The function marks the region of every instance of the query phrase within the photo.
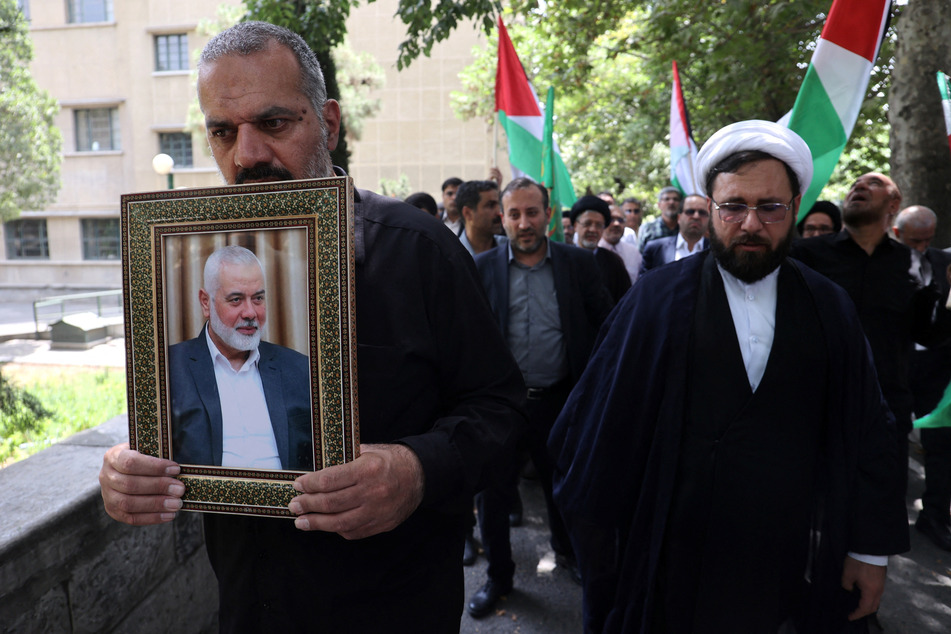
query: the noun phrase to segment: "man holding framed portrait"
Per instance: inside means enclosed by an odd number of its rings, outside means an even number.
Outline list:
[[[355,461],[299,476],[293,486],[300,493],[288,505],[296,520],[205,514],[205,535],[209,556],[219,581],[221,631],[389,631],[398,626],[417,632],[457,631],[465,597],[461,563],[466,514],[474,492],[487,483],[496,464],[509,458],[524,425],[525,384],[493,319],[471,259],[455,237],[430,216],[408,212],[405,204],[362,190],[354,190],[355,275],[361,454]],[[329,177],[335,175],[329,152],[336,144],[340,115],[339,104],[328,99],[316,56],[295,33],[264,23],[242,23],[217,35],[207,44],[198,65],[198,91],[212,153],[227,184]],[[135,525],[165,523],[175,518],[184,491],[178,463],[138,453],[121,444],[107,451],[99,478],[106,511],[116,520]]]

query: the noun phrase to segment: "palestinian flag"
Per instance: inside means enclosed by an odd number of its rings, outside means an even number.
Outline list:
[[[800,208],[800,218],[810,209],[831,176],[852,131],[865,97],[871,71],[877,56],[890,14],[891,0],[834,0],[794,106],[789,116],[788,127],[799,134],[811,148],[814,164],[814,173],[811,185],[803,196]]]
[[[937,71],[937,79],[942,101],[942,105],[946,127],[946,132],[948,137],[949,149],[951,149],[951,86],[949,83],[948,77],[944,72]]]
[[[499,121],[506,133],[513,176],[527,176],[542,184],[543,144],[545,120],[535,91],[528,79],[500,16],[499,23],[498,59],[495,94]],[[567,168],[562,160],[556,143],[552,142],[553,160],[553,185],[551,199],[569,208],[577,200]]]
[[[694,169],[698,152],[698,148],[693,138],[686,107],[682,92],[677,63],[673,61],[673,85],[671,99],[670,122],[670,147],[671,183],[680,190],[683,196],[703,193],[703,187],[697,180]]]

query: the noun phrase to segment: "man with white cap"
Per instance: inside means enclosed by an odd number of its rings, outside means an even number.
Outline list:
[[[729,125],[712,136],[698,155],[698,176],[709,198],[711,250],[663,267],[638,282],[604,324],[598,345],[550,435],[549,446],[555,460],[554,497],[567,525],[583,577],[586,632],[838,632],[876,610],[884,588],[886,556],[908,549],[908,531],[902,488],[894,477],[898,456],[894,421],[884,404],[859,321],[846,293],[823,277],[787,258],[801,194],[811,181],[812,161],[808,146],[795,134],[774,122],[748,121]],[[806,378],[818,389],[802,398]]]

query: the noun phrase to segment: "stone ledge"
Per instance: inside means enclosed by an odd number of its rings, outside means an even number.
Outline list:
[[[0,618],[4,631],[121,632],[215,631],[217,624],[217,585],[205,554],[199,513],[181,513],[173,523],[150,527],[132,527],[113,521],[103,510],[97,476],[105,449],[128,439],[127,418],[123,415],[68,439],[0,471],[0,486],[4,492],[3,514],[0,518]]]

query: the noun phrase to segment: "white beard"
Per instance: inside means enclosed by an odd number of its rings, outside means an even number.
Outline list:
[[[256,349],[259,345],[261,340],[263,328],[256,319],[252,320],[244,320],[241,327],[252,326],[258,328],[253,335],[245,335],[232,328],[225,325],[218,315],[215,306],[213,299],[210,303],[210,326],[216,335],[222,339],[226,345],[236,350],[249,351]]]

